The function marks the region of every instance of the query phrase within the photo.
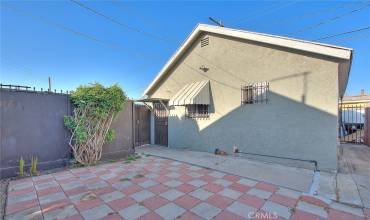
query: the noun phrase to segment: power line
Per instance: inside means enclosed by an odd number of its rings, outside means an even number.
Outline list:
[[[239,19],[239,20],[235,22],[231,22],[231,23],[235,23],[235,25],[246,22],[247,21],[253,20],[259,17],[269,14],[273,12],[289,6],[293,4],[297,3],[297,1],[292,1],[294,2],[289,2],[285,4],[281,5],[276,6],[278,7],[273,7],[269,9],[271,10],[266,10],[261,13],[260,12],[256,13],[255,14],[254,12],[255,16]]]
[[[40,16],[37,16],[32,13],[17,9],[8,5],[4,4],[2,5],[5,6],[5,7],[18,14],[26,16],[39,21],[45,24],[56,27],[62,30],[73,34],[80,37],[103,45],[111,48],[117,50],[123,51],[127,53],[128,51],[127,49],[123,48],[120,44],[108,42],[99,39],[95,37],[76,30],[56,22],[52,21],[49,20],[44,17]],[[134,54],[137,56],[144,58],[148,58],[146,55],[136,52],[132,54]]]
[[[315,16],[315,15],[329,12],[338,10],[339,9],[346,7],[347,5],[351,3],[351,4],[354,2],[343,2],[343,3],[339,5],[340,6],[334,8],[332,7],[327,7],[320,10],[317,10],[313,12],[310,11],[302,14],[298,16],[292,16],[284,18],[285,19],[269,21],[268,24],[266,21],[263,25],[262,23],[262,26],[270,26],[274,24],[280,24],[285,23],[283,24],[295,22],[298,20],[302,20],[301,19],[310,17]],[[260,24],[259,26],[261,26]]]
[[[361,35],[353,36],[349,37],[334,41],[336,43],[349,42],[347,41],[353,40],[357,40],[361,39],[368,38],[370,37],[370,35],[366,35],[364,34],[365,35]]]
[[[79,1],[75,0],[70,0],[70,1],[83,8],[99,16],[104,18],[109,21],[114,23],[128,30],[142,34],[146,35],[147,37],[154,38],[165,42],[168,40],[163,38],[148,32],[140,30],[140,29],[130,26],[119,21],[98,11],[84,4]]]
[[[313,25],[308,26],[305,28],[300,29],[300,30],[288,33],[289,34],[296,34],[304,32],[319,27],[323,25],[334,21],[349,15],[362,10],[370,6],[370,4],[368,4],[364,6],[363,7],[352,10],[348,12],[344,13],[340,15],[335,16],[325,20]]]
[[[316,41],[327,39],[336,37],[349,34],[362,31],[370,29],[370,26],[362,28],[349,31],[336,34],[323,37],[316,39],[313,40]]]

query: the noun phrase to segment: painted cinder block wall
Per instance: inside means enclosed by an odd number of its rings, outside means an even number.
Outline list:
[[[200,39],[196,40],[184,55],[154,89],[150,96],[154,98],[163,98],[170,99],[186,84],[203,80],[210,80],[211,100],[209,119],[188,119],[184,117],[185,107],[179,106],[171,109],[168,123],[169,135],[169,147],[176,148],[190,148],[203,151],[214,152],[216,147],[230,153],[234,144],[242,151],[248,152],[313,160],[317,160],[319,164],[319,169],[332,171],[337,169],[337,144],[338,74],[339,64],[342,60],[327,57],[311,53],[213,34],[209,34],[209,46],[200,47]],[[269,100],[267,104],[255,104],[241,105],[241,84],[255,83],[264,81],[270,82]],[[209,69],[206,73],[198,68],[203,65]]]

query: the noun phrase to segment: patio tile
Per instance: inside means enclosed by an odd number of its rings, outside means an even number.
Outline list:
[[[285,206],[292,208],[295,207],[296,204],[298,200],[297,199],[293,199],[282,195],[277,194],[273,194],[270,198],[269,200],[273,202],[278,203]]]
[[[169,203],[169,201],[159,196],[155,196],[153,197],[152,197],[144,201],[143,200],[143,205],[149,209],[154,210],[168,203]]]
[[[141,202],[149,198],[154,196],[155,194],[147,190],[144,190],[137,192],[129,196],[138,202]]]
[[[218,208],[214,206],[207,203],[200,203],[191,209],[192,212],[201,217],[208,220],[211,219],[221,212],[221,209]]]
[[[292,216],[291,219],[292,220],[325,220],[328,218],[324,218],[317,215],[299,210],[295,210],[295,211]],[[333,220],[335,220],[334,218]]]
[[[29,200],[13,204],[9,205],[7,205],[6,209],[6,213],[7,215],[22,211],[28,209],[38,206],[39,204],[37,199],[32,199],[34,200]]]
[[[221,178],[225,176],[225,174],[218,171],[213,171],[208,174],[208,175],[216,178]]]
[[[177,219],[177,217],[182,215],[186,210],[179,206],[173,203],[169,203],[166,205],[161,207],[154,211],[164,219],[168,220],[172,220]]]
[[[26,180],[23,182],[16,182],[14,181],[10,182],[9,186],[8,191],[13,191],[20,190],[31,187],[34,187],[33,182],[30,180]]]
[[[42,196],[49,194],[58,192],[62,192],[62,189],[58,186],[59,187],[55,187],[41,190],[37,191],[37,194],[39,197]]]
[[[176,187],[182,184],[182,182],[175,180],[171,180],[169,181],[168,181],[164,183],[163,184],[169,187]]]
[[[201,170],[203,168],[196,166],[190,165],[191,166],[187,168],[190,170],[195,171]]]
[[[42,205],[53,202],[64,199],[67,199],[66,195],[62,192],[56,192],[58,193],[54,193],[39,197],[40,205]]]
[[[301,195],[299,198],[300,200],[314,205],[328,208],[329,206],[330,201],[325,201],[322,199],[321,198],[307,195]]]
[[[256,185],[257,183],[258,182],[250,179],[245,178],[241,178],[238,182],[237,180],[237,183],[245,185],[252,187]]]
[[[35,191],[24,194],[13,196],[8,196],[7,200],[7,204],[9,204],[9,205],[21,202],[37,199],[37,195]]]
[[[48,212],[43,212],[44,219],[47,220],[64,219],[75,215],[78,214],[77,210],[75,209],[73,205],[67,205],[67,206],[56,208],[58,209],[53,209],[52,211]]]
[[[242,217],[232,213],[226,210],[221,211],[214,219],[215,220],[243,220],[246,218],[242,218]]]
[[[216,193],[224,189],[224,187],[213,183],[210,183],[208,184],[204,186],[203,185],[203,189],[204,189],[210,192]]]
[[[237,176],[233,175],[230,175],[228,174],[224,176],[223,179],[233,182],[239,181],[241,178]]]
[[[262,210],[263,210],[270,213],[275,213],[279,216],[287,219],[290,218],[291,215],[290,208],[286,206],[280,205],[280,204],[269,201],[267,201],[262,208]]]
[[[242,218],[247,218],[254,215],[255,212],[256,214],[257,209],[253,207],[246,205],[237,201],[236,201],[226,209],[228,211],[239,216],[244,217]]]
[[[21,211],[22,212],[17,212],[13,214],[5,216],[5,220],[21,220],[19,219],[26,220],[30,220],[43,219],[40,208],[37,206],[38,207],[34,207]]]
[[[193,177],[190,176],[186,174],[182,175],[179,177],[177,179],[183,182],[187,182],[193,180]]]
[[[93,192],[97,195],[101,195],[109,193],[116,191],[117,190],[109,185],[106,187],[100,188],[92,190],[92,192]]]
[[[107,203],[108,202],[119,199],[123,198],[125,195],[122,193],[118,191],[114,191],[114,192],[107,193],[102,195],[100,195],[100,197],[103,201]]]
[[[272,193],[277,191],[278,189],[278,187],[272,184],[267,183],[263,182],[260,182],[256,184],[255,187],[255,188],[260,189],[266,191],[272,192]]]
[[[194,191],[189,194],[190,195],[203,201],[207,200],[208,198],[214,194],[214,193],[206,191],[206,190],[199,188],[201,189],[198,189]]]
[[[203,220],[203,219],[191,212],[187,211],[184,213],[179,217],[176,219],[187,220]]]
[[[181,176],[182,175],[176,172],[171,172],[166,175],[167,176],[171,178],[177,178]]]
[[[227,180],[221,179],[216,179],[216,180],[212,182],[219,185],[220,185],[224,187],[227,187],[232,184],[232,182]]]
[[[137,185],[134,185],[127,187],[119,191],[123,192],[126,195],[130,195],[140,191],[143,190],[142,188]]]
[[[29,187],[22,189],[10,191],[9,189],[8,194],[8,196],[14,196],[21,195],[33,192],[35,191],[35,189],[32,185],[31,187]]]
[[[262,207],[265,202],[265,200],[258,197],[252,195],[244,194],[238,200],[238,201],[243,203],[249,206],[251,206],[258,209]]]
[[[35,184],[36,191],[37,190],[39,191],[40,190],[52,188],[57,187],[60,185],[55,181],[54,180],[52,181],[39,184]]]
[[[156,213],[152,211],[151,211],[140,217],[140,220],[163,220],[163,218]]]
[[[79,194],[84,192],[88,192],[89,190],[88,191],[87,187],[81,186],[83,187],[78,187],[68,190],[66,190],[64,191],[66,195],[71,196]]]
[[[138,185],[144,188],[148,188],[159,184],[159,183],[152,180],[148,180],[146,181],[138,184]]]
[[[198,178],[200,179],[207,182],[213,182],[216,178],[212,176],[208,175],[204,175]]]
[[[78,187],[84,187],[84,185],[79,181],[74,181],[66,183],[60,185],[63,189],[63,190],[67,191]]]
[[[243,193],[247,192],[251,187],[249,187],[249,186],[238,183],[233,183],[233,184],[229,186],[229,188]]]
[[[44,204],[41,205],[41,209],[43,212],[43,213],[56,209],[64,207],[68,205],[71,205],[72,204],[70,200],[66,199],[63,199],[59,200]]]
[[[95,207],[91,209],[89,209],[85,211],[81,212],[81,215],[86,219],[93,220],[100,219],[114,212],[110,207],[105,204],[102,204],[102,205]]]
[[[254,188],[250,190],[247,193],[247,194],[256,196],[263,199],[267,199],[273,194],[270,192]]]
[[[95,190],[101,188],[107,187],[109,185],[106,182],[102,181],[93,181],[95,182],[88,183],[87,182],[86,187],[91,190]]]
[[[184,195],[185,194],[177,190],[173,189],[172,189],[170,190],[169,190],[165,192],[160,194],[160,196],[170,201],[173,201],[179,197]]]
[[[243,194],[239,192],[228,188],[225,188],[225,189],[217,193],[223,196],[228,197],[235,200],[241,196]]]
[[[129,197],[124,197],[124,198],[116,200],[111,201],[107,203],[114,211],[119,211],[132,205],[133,204],[137,203],[136,202],[135,200]]]
[[[190,209],[201,202],[202,201],[198,199],[188,195],[184,195],[180,197],[175,200],[174,202],[178,205],[186,209]]]
[[[194,186],[186,183],[185,183],[177,187],[176,188],[176,189],[184,193],[188,193],[195,190],[196,189],[198,188]]]
[[[195,179],[193,180],[188,182],[188,184],[192,185],[196,187],[200,187],[207,184],[208,183],[199,179]]]
[[[187,173],[187,175],[193,177],[194,178],[198,178],[202,176],[203,176],[203,175],[196,172],[191,172]]]
[[[99,206],[104,203],[99,199],[92,199],[90,200],[85,200],[76,202],[75,205],[76,207],[80,212],[85,211],[92,208]]]
[[[232,199],[219,195],[215,194],[207,199],[207,202],[212,205],[213,205],[221,209],[224,209],[228,207],[233,201]]]
[[[134,204],[120,211],[119,212],[119,213],[124,219],[129,220],[133,220],[139,218],[144,215],[150,212],[150,210],[143,206],[136,204]]]
[[[149,190],[154,193],[156,194],[160,194],[161,193],[169,190],[169,188],[168,187],[163,185],[164,184],[159,184],[148,188],[148,190]]]
[[[120,181],[113,184],[112,183],[112,187],[114,187],[116,189],[121,190],[133,185],[133,183],[127,180],[128,181]]]
[[[313,213],[311,214],[317,215],[324,218],[327,218],[327,213],[323,207],[317,206],[303,201],[299,201],[297,205],[296,209],[306,212]]]

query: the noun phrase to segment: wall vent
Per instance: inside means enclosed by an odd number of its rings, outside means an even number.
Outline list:
[[[204,47],[209,45],[209,37],[208,36],[201,39],[201,47]]]

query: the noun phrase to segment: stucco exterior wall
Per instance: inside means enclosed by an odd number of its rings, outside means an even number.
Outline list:
[[[211,105],[209,119],[188,119],[184,117],[185,109],[181,106],[171,109],[169,119],[169,147],[180,148],[191,148],[199,150],[213,152],[216,147],[229,153],[235,144],[241,151],[305,159],[313,159],[319,161],[319,168],[325,170],[335,170],[337,162],[337,111],[338,89],[338,61],[318,55],[291,50],[253,42],[244,41],[217,35],[209,34],[209,46],[201,47],[198,39],[182,58],[152,92],[151,97],[169,99],[186,84],[203,80],[210,80]],[[270,85],[269,100],[267,104],[255,104],[241,105],[241,84],[268,81]],[[206,72],[200,70],[201,65],[210,69]]]

